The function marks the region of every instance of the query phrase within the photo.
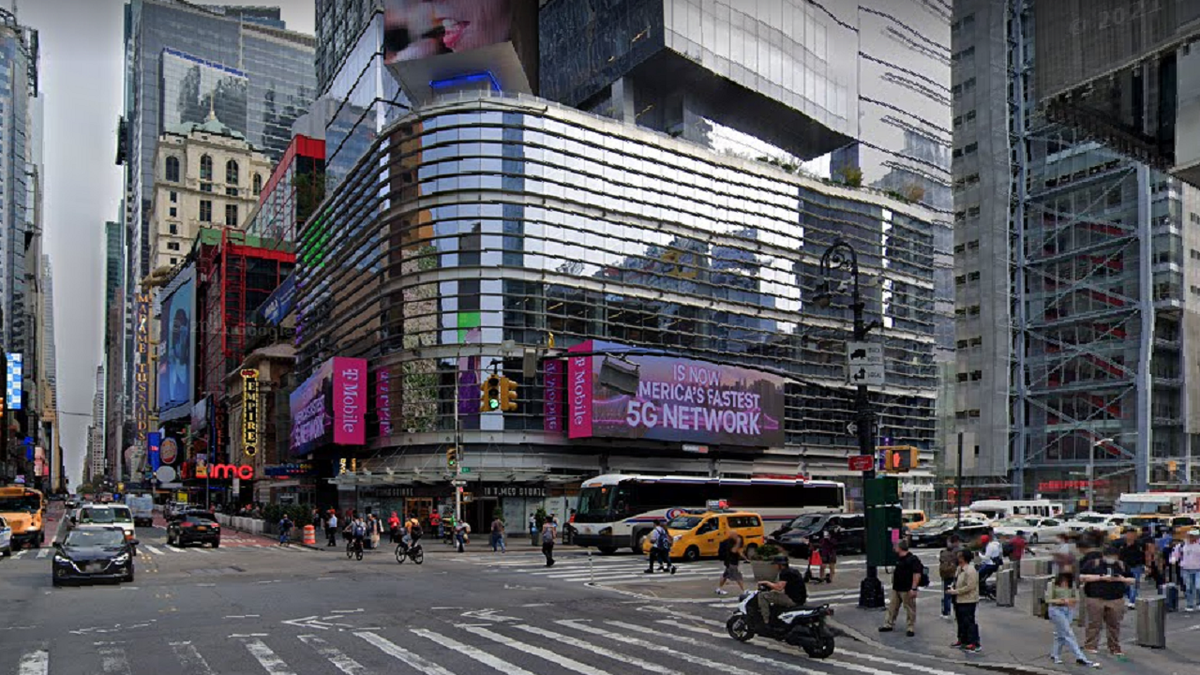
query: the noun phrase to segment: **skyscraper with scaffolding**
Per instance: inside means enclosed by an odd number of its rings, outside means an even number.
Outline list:
[[[1200,257],[1200,237],[1185,225],[1200,222],[1195,190],[1044,119],[1033,96],[1034,58],[1033,1],[970,0],[956,3],[952,37],[954,68],[955,273],[957,326],[956,429],[962,433],[968,500],[991,494],[1040,495],[1069,501],[1084,490],[1093,475],[1098,502],[1110,502],[1121,492],[1188,482],[1193,446],[1184,376],[1195,369],[1187,332],[1196,333],[1200,291],[1194,268]]]

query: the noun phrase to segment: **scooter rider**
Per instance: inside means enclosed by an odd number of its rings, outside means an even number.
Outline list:
[[[803,575],[797,570],[790,567],[788,558],[785,554],[773,557],[772,562],[779,571],[778,580],[774,582],[760,582],[759,586],[764,590],[756,596],[764,627],[770,624],[771,606],[778,606],[786,609],[804,605],[807,599],[807,591]]]

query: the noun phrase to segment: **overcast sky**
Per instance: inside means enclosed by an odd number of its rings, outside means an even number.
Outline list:
[[[66,473],[73,487],[81,481],[96,369],[102,359],[102,318],[104,258],[104,222],[118,219],[122,187],[122,171],[114,163],[116,151],[116,127],[122,111],[123,63],[123,0],[0,0],[0,6],[12,7],[15,2],[19,22],[39,30],[41,51],[40,90],[45,106],[45,181],[44,212],[46,248],[54,267],[58,395]],[[313,34],[315,21],[314,0],[232,0],[207,4],[279,6],[290,29]]]

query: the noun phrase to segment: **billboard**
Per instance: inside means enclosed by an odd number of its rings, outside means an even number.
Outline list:
[[[274,325],[280,325],[285,317],[291,312],[295,305],[296,287],[294,275],[284,280],[280,285],[267,299],[260,308],[260,313],[267,322]]]
[[[13,410],[21,409],[22,405],[23,371],[23,355],[19,353],[7,353],[6,358],[6,404],[8,409]]]
[[[453,2],[429,2],[425,0],[384,0],[384,46],[386,63],[422,59],[443,54],[469,51],[511,40],[513,23],[512,5],[519,0],[476,0]]]
[[[362,445],[365,441],[365,425],[367,370],[366,359],[335,357],[320,365],[311,376],[290,394],[292,430],[289,446],[293,455],[305,455],[324,445]]]
[[[677,356],[640,353],[625,355],[632,347],[590,340],[569,350],[567,362],[567,419],[570,438],[609,438],[755,447],[776,447],[783,446],[784,378],[747,368],[692,360]]]
[[[160,412],[192,403],[194,362],[194,325],[195,289],[193,268],[176,277],[182,280],[170,294],[161,303],[160,339],[164,349],[158,365],[158,405]]]

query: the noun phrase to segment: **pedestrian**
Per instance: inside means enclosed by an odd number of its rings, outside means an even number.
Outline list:
[[[1162,561],[1162,571],[1163,583],[1174,581],[1178,582],[1178,574],[1172,574],[1177,570],[1171,559],[1174,546],[1174,540],[1171,528],[1163,528],[1157,541],[1156,545],[1159,551],[1159,556]]]
[[[1053,563],[1057,574],[1068,570],[1075,574],[1077,565],[1077,551],[1074,541],[1074,537],[1072,533],[1064,532],[1058,535],[1059,544],[1052,554]]]
[[[1178,567],[1179,577],[1183,583],[1186,600],[1186,612],[1194,612],[1200,601],[1200,530],[1194,529],[1187,532],[1187,541],[1175,547],[1171,555],[1171,561]]]
[[[434,509],[430,516],[430,525],[431,531],[436,530],[438,539],[444,539],[444,531],[441,516],[437,509]]]
[[[906,635],[914,638],[917,618],[916,599],[923,571],[923,566],[918,558],[909,551],[909,543],[905,540],[900,540],[894,546],[898,559],[893,574],[892,588],[884,625],[879,628],[879,632],[893,632],[898,612],[902,605],[906,611]]]
[[[293,522],[285,511],[278,525],[279,527],[279,545],[284,546],[289,544],[290,533],[293,526]]]
[[[1105,627],[1108,649],[1114,657],[1124,660],[1125,656],[1120,645],[1120,627],[1126,609],[1123,599],[1129,586],[1135,579],[1119,556],[1120,550],[1119,546],[1111,546],[1100,556],[1088,555],[1081,564],[1080,580],[1084,585],[1087,621],[1084,650],[1097,654],[1101,626]]]
[[[401,522],[396,511],[392,511],[388,520],[388,527],[390,535],[390,541],[394,544],[399,542]]]
[[[979,574],[972,564],[973,556],[971,551],[961,548],[956,553],[957,563],[956,576],[952,586],[947,592],[954,598],[954,611],[957,627],[957,641],[951,647],[957,647],[971,653],[980,653],[981,649],[979,630],[976,618],[976,611],[980,597],[979,590]]]
[[[1027,548],[1027,544],[1024,531],[1018,530],[1015,535],[1009,539],[1010,551],[1007,557],[1012,561],[1015,575],[1018,580],[1021,576],[1021,561]]]
[[[370,521],[370,529],[371,549],[378,549],[381,540],[382,530],[382,522],[380,518],[373,514],[369,515]]]
[[[981,592],[984,596],[994,599],[994,595],[989,589],[987,582],[991,575],[999,569],[1003,561],[1003,546],[998,538],[991,538],[986,545],[984,551],[983,558],[979,572],[979,580]]]
[[[831,530],[825,532],[821,538],[819,548],[820,560],[819,573],[820,577],[825,583],[832,584],[836,569],[837,557],[837,537],[835,531]]]
[[[504,537],[505,534],[504,523],[499,514],[497,514],[491,524],[490,542],[494,553],[498,550],[502,552],[506,552]]]
[[[542,546],[542,551],[546,560],[546,567],[552,567],[555,563],[553,556],[553,550],[557,534],[557,526],[554,516],[550,515],[546,520],[543,525],[541,536]]]
[[[1073,623],[1076,613],[1077,595],[1074,572],[1064,571],[1057,574],[1053,583],[1047,589],[1045,599],[1048,606],[1048,617],[1054,629],[1054,638],[1050,655],[1051,660],[1056,664],[1063,663],[1060,657],[1062,646],[1068,647],[1075,656],[1077,664],[1099,669],[1100,664],[1088,659],[1080,647],[1073,630]]]
[[[1148,547],[1146,542],[1139,534],[1135,528],[1129,527],[1124,530],[1122,543],[1120,544],[1118,556],[1135,581],[1126,587],[1126,607],[1132,610],[1136,605],[1140,583],[1145,571],[1148,553]]]
[[[328,512],[328,518],[326,522],[325,530],[327,539],[327,547],[336,547],[336,537],[338,529],[338,519],[335,510],[331,509]]]
[[[948,538],[945,548],[939,552],[939,575],[942,581],[943,593],[941,615],[943,619],[950,620],[953,607],[953,596],[949,591],[954,585],[959,572],[959,558],[958,554],[963,548],[959,535],[953,534]],[[978,576],[976,576],[976,584],[978,581]]]
[[[716,595],[728,595],[723,586],[728,582],[736,583],[740,590],[744,592],[743,576],[739,568],[740,561],[744,559],[743,538],[736,531],[731,530],[728,535],[720,544],[718,550],[718,556],[724,564],[724,569],[716,590]]]
[[[455,537],[457,548],[457,552],[461,553],[465,551],[465,544],[469,541],[470,525],[464,521],[458,521],[455,526]]]
[[[317,506],[312,509],[311,519],[311,523],[315,531],[321,531],[324,525],[324,518]]]

